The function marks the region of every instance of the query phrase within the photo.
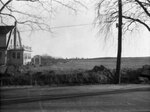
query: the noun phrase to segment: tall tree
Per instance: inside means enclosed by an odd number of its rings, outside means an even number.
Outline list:
[[[118,51],[117,56],[116,73],[116,80],[118,84],[119,82],[121,62],[121,58],[122,40],[121,35],[126,33],[128,32],[132,32],[135,30],[140,30],[140,28],[144,28],[141,26],[144,26],[149,32],[150,30],[150,0],[112,0],[100,0],[100,1],[97,5],[96,9],[97,13],[96,21],[99,23],[98,26],[100,28],[100,32],[104,33],[107,39],[108,35],[112,30],[113,26],[115,26],[115,24],[118,28]],[[122,24],[122,20],[123,18],[123,22]],[[116,7],[120,6],[119,7],[119,8]],[[118,21],[119,23],[119,24],[117,23]],[[123,11],[122,9],[123,6]]]

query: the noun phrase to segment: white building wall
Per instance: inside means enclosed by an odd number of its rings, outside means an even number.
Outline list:
[[[23,56],[24,54],[23,61],[24,66],[25,65],[31,62],[31,52],[28,51],[24,51]]]

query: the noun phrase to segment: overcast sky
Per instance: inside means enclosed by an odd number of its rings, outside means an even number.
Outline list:
[[[53,17],[53,19],[48,20],[51,24],[52,27],[66,26],[77,25],[86,24],[88,25],[69,27],[65,27],[52,29],[52,32],[38,31],[32,32],[31,34],[22,32],[22,39],[24,44],[26,45],[30,45],[32,47],[33,53],[31,54],[35,55],[39,54],[40,55],[46,54],[57,57],[69,58],[76,57],[84,58],[105,57],[116,57],[117,53],[117,30],[118,29],[114,28],[115,33],[110,36],[106,41],[103,34],[102,36],[101,34],[97,33],[99,28],[95,28],[93,24],[92,24],[95,18],[95,3],[91,2],[89,2],[87,6],[89,8],[87,9],[83,7],[79,7],[80,11],[76,14],[72,11],[59,5],[55,7],[57,7],[57,12]],[[133,57],[150,56],[150,33],[146,30],[148,29],[140,27],[142,29],[131,34],[124,35],[123,38],[123,48],[122,55],[125,57]]]

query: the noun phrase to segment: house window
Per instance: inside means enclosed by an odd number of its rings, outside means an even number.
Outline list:
[[[13,40],[11,39],[10,49],[11,48],[13,48]]]
[[[24,59],[27,59],[27,54],[24,54]]]
[[[0,60],[2,57],[2,52],[0,52]]]
[[[15,60],[16,56],[16,53],[14,52],[13,51],[12,56]]]
[[[11,47],[12,45],[12,38],[11,40]]]
[[[28,59],[31,59],[31,55],[29,53],[28,55]]]
[[[20,59],[20,52],[18,52],[17,55],[17,59]]]

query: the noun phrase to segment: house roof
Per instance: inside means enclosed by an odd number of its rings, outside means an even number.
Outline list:
[[[0,34],[6,34],[15,27],[13,26],[0,26]]]

